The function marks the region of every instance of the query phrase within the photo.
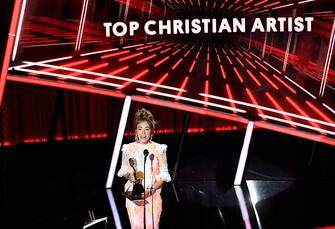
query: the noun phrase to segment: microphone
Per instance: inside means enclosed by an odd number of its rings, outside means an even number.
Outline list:
[[[144,164],[143,162],[144,177],[143,181],[144,185],[143,184],[144,188],[145,190],[146,188],[146,181],[145,177],[146,177],[145,173],[146,173],[145,165],[146,159],[149,153],[150,152],[146,149],[145,148],[143,152],[144,156]],[[144,192],[143,198],[144,204],[143,208],[144,206],[143,217],[144,229],[146,229],[146,206],[145,202],[146,196]]]
[[[144,161],[146,161],[147,155],[148,157],[149,151],[146,149],[145,148],[143,153],[144,155],[144,159],[145,157]]]

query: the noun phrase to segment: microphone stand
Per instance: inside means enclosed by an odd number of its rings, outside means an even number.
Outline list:
[[[151,165],[151,186],[150,190],[151,198],[152,216],[152,229],[154,229],[154,213],[153,209],[154,211],[153,204],[153,192],[152,194],[153,188],[153,163],[154,155],[152,154],[150,155]]]
[[[146,181],[145,183],[146,177],[145,179],[146,174],[145,169],[145,161],[146,157],[145,156],[144,163],[144,193],[143,197],[144,207],[144,222],[143,220],[144,224],[144,229],[146,229],[146,206],[145,201],[146,195],[145,197],[146,190],[145,192],[146,188],[146,183],[145,185]]]
[[[146,159],[148,155],[148,151],[146,150],[144,150],[144,164],[143,168],[144,172],[144,176],[143,180],[144,184],[143,187],[144,185],[144,193],[143,198],[144,206],[143,204],[144,208],[144,217],[143,215],[144,219],[143,218],[144,225],[144,229],[146,229],[146,203],[145,205],[146,201],[146,194],[145,196],[146,192],[146,169],[145,167]]]

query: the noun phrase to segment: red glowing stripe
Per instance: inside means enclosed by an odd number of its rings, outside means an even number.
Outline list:
[[[231,90],[228,84],[225,85],[228,97],[230,100],[234,100],[234,98],[232,94]],[[231,107],[236,108],[236,107],[235,103],[231,102]],[[234,111],[232,112],[236,113],[238,112]]]
[[[252,56],[250,54],[243,50],[244,54],[248,56],[248,57],[252,59]]]
[[[236,55],[231,51],[233,50],[228,49],[230,53],[234,56]]]
[[[171,54],[174,55],[181,51],[181,49],[179,49],[173,53]]]
[[[165,79],[169,76],[169,73],[166,73],[155,83],[161,85]],[[154,86],[149,89],[149,90],[153,91],[156,90],[157,86]],[[149,94],[151,93],[146,93]]]
[[[220,64],[220,68],[223,78],[226,79],[226,75],[224,70],[222,64]]]
[[[146,68],[145,70],[139,73],[132,78],[132,80],[137,80],[149,72],[148,68],[147,70]],[[123,84],[123,88],[127,87],[127,86],[133,82],[129,81]]]
[[[207,53],[207,61],[209,61],[209,48],[208,46]]]
[[[236,52],[241,56],[239,57],[243,57],[243,56],[237,49]]]
[[[238,57],[236,57],[236,59],[244,68],[244,65]]]
[[[214,50],[215,48],[215,51],[217,58],[219,62],[220,63],[221,63],[221,59],[220,58],[217,50],[215,46]]]
[[[61,65],[59,66],[66,67],[72,67],[76,66],[89,62],[89,60],[88,59],[84,59],[84,60],[77,61],[68,63],[66,64]],[[44,68],[39,71],[46,72],[51,72],[57,70],[56,68]],[[38,74],[32,73],[32,75],[36,75]]]
[[[128,53],[131,51],[129,50],[125,50],[123,51],[122,51],[114,53],[108,54],[101,56],[101,59],[109,58],[112,57]]]
[[[99,69],[100,69],[109,65],[109,63],[103,63],[101,64],[95,65],[88,68],[83,69],[86,71],[93,71]],[[75,72],[69,75],[72,76],[78,76],[84,73],[79,72]]]
[[[221,6],[220,5],[220,9],[222,9],[226,2],[223,2]]]
[[[128,69],[129,67],[130,66],[127,66],[120,68],[113,71],[107,74],[111,75],[115,75],[120,73]],[[104,80],[107,78],[105,77],[98,77],[93,80],[100,80],[98,81]],[[96,84],[93,82],[85,82],[90,85]]]
[[[170,48],[172,47],[168,48],[160,52],[160,54],[162,54],[166,52],[167,52],[173,48]]]
[[[269,1],[270,0],[266,0],[259,2],[253,5],[256,6],[260,5]]]
[[[240,11],[244,11],[250,9],[252,7],[247,7],[243,9]]]
[[[186,77],[185,78],[182,83],[180,89],[184,90],[188,82],[189,78],[188,76]],[[183,92],[184,91],[179,91],[177,95],[177,96],[181,96],[181,95]],[[180,99],[176,98],[174,99],[177,101]]]
[[[254,8],[254,9],[249,11],[249,12],[253,12],[259,10],[261,8]]]
[[[325,120],[330,123],[334,123],[329,117],[322,112],[316,107],[311,103],[308,101],[306,101],[306,104],[313,110],[321,117]]]
[[[258,65],[267,71],[268,71],[268,68],[267,68],[259,62],[260,61],[255,60],[256,63],[258,63]]]
[[[302,116],[309,117],[306,112],[295,103],[290,97],[286,96],[285,95],[285,99],[299,112]],[[313,126],[317,128],[320,128],[320,126],[314,122],[309,121],[312,125]],[[323,132],[320,133],[324,134]]]
[[[246,72],[247,70],[247,72],[258,86],[261,86],[261,84],[257,78],[247,69]]]
[[[209,68],[209,63],[207,61],[206,68],[206,76],[209,76],[209,73],[210,69],[209,71],[210,66]]]
[[[143,55],[143,54],[141,51],[140,53],[136,53],[125,57],[119,59],[120,62],[131,59],[137,57],[141,55]]]
[[[168,47],[176,43],[174,42],[170,42],[172,43],[168,43],[163,46]],[[173,47],[175,48],[181,45],[181,43],[176,45]]]
[[[223,53],[227,56],[227,55],[226,51],[222,48]]]
[[[242,5],[240,5],[240,6],[234,9],[236,11],[242,7]]]
[[[184,58],[185,57],[189,54],[191,50],[189,50],[184,54]]]
[[[151,55],[136,62],[138,64],[140,64],[155,57],[156,55],[157,57],[157,54],[153,54]]]
[[[257,67],[253,64],[247,59],[245,59],[247,63],[251,65],[255,70],[256,68]]]
[[[263,6],[265,8],[272,7],[270,6],[276,5],[280,3],[280,1],[273,3]]]
[[[194,60],[189,70],[189,74],[190,73],[192,72],[196,62],[196,60]]]
[[[171,57],[168,56],[164,58],[158,62],[154,64],[154,67],[156,67],[163,63]]]
[[[180,59],[180,60],[173,65],[172,70],[174,70],[183,60],[183,58]]]
[[[232,7],[234,4],[233,2],[227,9],[228,11],[231,7],[232,9]]]
[[[140,50],[146,49],[151,47],[154,45],[146,45],[148,46],[144,46],[142,47],[136,48],[137,51]]]
[[[208,94],[209,94],[209,82],[210,81],[206,80],[205,85],[205,92],[203,93]],[[207,103],[208,103],[209,98],[208,97],[204,97],[204,101]],[[205,107],[208,107],[208,105],[209,104],[204,104]]]
[[[233,64],[231,60],[227,55],[226,57],[231,65]]]
[[[218,54],[216,55],[219,62],[220,64],[221,62],[221,60]]]
[[[279,90],[279,87],[275,84],[274,83],[274,82],[269,79],[264,73],[260,72],[261,76],[267,81],[271,84],[271,86],[275,88],[277,90]]]
[[[202,45],[199,49],[199,50],[195,58],[196,59],[198,59],[198,57],[201,51],[202,47]]]
[[[189,49],[192,50],[194,49],[196,45],[194,45]]]
[[[246,91],[250,99],[253,104],[258,106],[259,105],[257,101],[249,89],[250,88],[246,88]],[[259,114],[264,114],[263,111],[257,108],[256,109]],[[266,119],[262,117],[262,119],[266,120]]]
[[[148,52],[152,52],[158,50],[162,48],[162,46],[161,46],[148,50]]]
[[[186,44],[180,49],[183,49],[189,45],[187,44]]]
[[[235,73],[242,84],[244,82],[242,77],[238,71],[234,66],[233,69]]]
[[[174,46],[173,47],[173,48],[177,48],[179,46],[183,44],[181,43],[178,44]],[[166,47],[171,45],[175,43],[170,43],[172,44],[166,45]]]
[[[110,75],[115,75],[120,73],[128,69],[129,67],[130,66],[126,66],[122,67],[113,71],[107,74]]]
[[[246,5],[253,1],[254,0],[250,0],[245,3],[243,4]]]
[[[269,92],[264,93],[266,94],[266,95],[278,111],[279,110],[284,111],[283,109],[278,103],[271,95]],[[282,116],[287,120],[292,121],[292,120],[289,116],[285,115]],[[292,127],[296,127],[296,125],[290,124]]]
[[[293,93],[296,94],[296,91],[281,79],[279,77],[274,74],[272,75],[281,83],[289,90]]]

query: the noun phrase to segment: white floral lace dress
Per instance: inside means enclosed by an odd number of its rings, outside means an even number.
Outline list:
[[[123,177],[127,173],[133,173],[133,170],[129,163],[129,158],[135,159],[137,166],[137,171],[143,171],[144,163],[144,151],[146,148],[149,152],[145,165],[146,169],[145,174],[145,184],[147,190],[157,181],[162,181],[167,182],[172,181],[168,170],[168,166],[166,156],[167,146],[164,144],[160,144],[152,142],[145,144],[134,142],[129,144],[124,144],[122,148],[122,164],[120,169],[117,174],[119,177]],[[160,216],[162,211],[161,189],[157,189],[153,195],[146,198],[147,203],[146,206],[146,228],[150,228],[158,229],[159,227]],[[139,229],[144,227],[144,213],[143,215],[144,208],[127,199],[126,200],[126,206],[130,222],[132,229]],[[132,189],[133,183],[129,181],[125,185],[125,190],[131,191]]]

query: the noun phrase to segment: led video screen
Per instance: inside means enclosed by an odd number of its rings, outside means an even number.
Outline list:
[[[242,122],[255,121],[257,127],[277,130],[305,137],[312,136],[333,141],[335,133],[335,118],[334,89],[335,85],[334,56],[334,5],[333,1],[317,0],[294,1],[274,0],[223,0],[219,1],[189,0],[153,0],[149,1],[129,0],[31,0],[22,1],[17,33],[8,78],[9,80],[104,93],[116,96],[130,95],[152,103],[162,104],[178,109],[189,107],[205,114],[216,114],[220,117]]]

